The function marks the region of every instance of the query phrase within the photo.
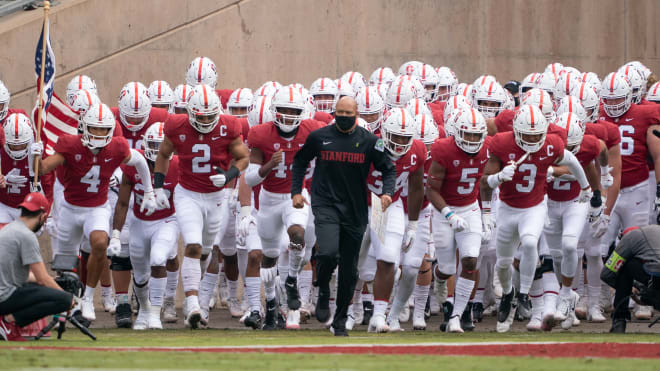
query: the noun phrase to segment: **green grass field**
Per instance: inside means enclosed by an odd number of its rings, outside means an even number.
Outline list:
[[[660,337],[656,334],[628,334],[622,335],[567,333],[538,334],[518,333],[505,334],[487,333],[469,333],[456,336],[436,332],[418,333],[409,332],[376,335],[359,332],[348,338],[334,338],[327,331],[313,330],[308,331],[267,333],[261,332],[229,330],[173,330],[141,332],[112,329],[98,329],[94,331],[100,340],[93,342],[75,330],[69,329],[62,340],[51,339],[24,343],[10,343],[0,342],[0,370],[35,368],[84,369],[92,368],[113,369],[153,369],[292,370],[385,370],[407,369],[411,371],[431,369],[454,370],[474,370],[478,369],[499,370],[509,369],[526,370],[596,370],[612,369],[657,370],[660,361],[656,359],[615,359],[504,357],[453,356],[319,354],[211,353],[126,351],[51,350],[27,349],[36,346],[61,347],[172,347],[343,344],[408,344],[438,342],[582,342],[651,342],[660,344]],[[24,350],[10,349],[6,347],[15,345],[25,346]]]

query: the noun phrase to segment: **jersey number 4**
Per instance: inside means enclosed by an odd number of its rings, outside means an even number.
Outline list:
[[[90,193],[97,193],[99,189],[100,179],[99,180],[100,174],[100,165],[93,165],[80,181],[82,183],[89,185],[86,191]]]

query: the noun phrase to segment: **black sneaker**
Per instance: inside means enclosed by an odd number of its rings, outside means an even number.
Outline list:
[[[518,294],[518,305],[516,309],[515,319],[518,321],[523,321],[531,319],[532,307],[531,302],[527,294]]]
[[[315,315],[318,321],[322,323],[327,322],[330,316],[329,302],[330,298],[330,290],[325,290],[320,288],[315,310]],[[366,318],[366,311],[365,316]]]
[[[290,310],[298,310],[301,305],[298,288],[297,283],[297,278],[295,277],[288,276],[285,282],[285,285],[287,297],[287,304]]]
[[[612,333],[625,333],[626,329],[626,319],[624,318],[613,318],[612,325],[612,326],[609,332]]]
[[[249,316],[244,320],[244,324],[246,327],[250,327],[253,329],[257,329],[261,328],[262,324],[262,320],[261,316],[260,311],[256,310],[251,312]]]
[[[363,320],[361,324],[364,325],[368,325],[372,316],[373,316],[374,308],[373,302],[369,301],[363,301]]]
[[[266,302],[266,315],[263,327],[262,329],[265,331],[272,331],[278,329],[278,322],[279,306],[276,298]]]
[[[427,299],[424,311],[424,319],[427,320],[431,317],[430,297],[430,294],[427,298]]]
[[[498,322],[505,322],[509,316],[512,306],[513,300],[515,296],[515,289],[512,289],[508,294],[504,294],[501,299],[498,309],[497,318]]]
[[[461,327],[464,331],[473,331],[475,327],[472,317],[472,311],[473,303],[468,302],[468,303],[460,319]]]
[[[453,311],[453,303],[448,301],[443,304],[443,317],[444,317],[443,321],[440,326],[440,330],[443,332],[446,332],[446,328],[449,321],[451,317],[451,315]]]
[[[331,326],[330,329],[334,336],[338,336],[347,337],[349,336],[347,330],[344,328],[336,328],[333,326]]]
[[[277,329],[283,330],[286,329],[286,319],[283,314],[281,310],[280,311],[278,306],[277,325]]]
[[[132,328],[132,316],[131,305],[127,303],[122,304],[118,304],[116,308],[115,319],[116,324],[118,328]]]
[[[472,311],[473,318],[476,322],[480,322],[483,320],[483,316],[484,308],[482,303],[478,302],[474,303],[473,302]]]

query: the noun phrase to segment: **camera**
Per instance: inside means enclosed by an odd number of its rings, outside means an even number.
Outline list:
[[[68,292],[77,297],[81,297],[83,292],[83,285],[79,277],[75,272],[78,265],[78,256],[74,255],[63,255],[59,254],[54,257],[52,264],[52,269],[57,273],[57,277],[54,280],[63,290]]]

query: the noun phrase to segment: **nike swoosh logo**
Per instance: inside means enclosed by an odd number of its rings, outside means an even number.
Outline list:
[[[634,118],[626,118],[625,121],[628,122],[634,120]]]
[[[326,145],[333,143],[330,141],[329,142],[323,141],[323,143],[321,144]]]
[[[2,328],[4,332],[8,335],[11,334],[11,330],[7,329],[7,327],[3,324],[2,323]]]
[[[106,163],[112,160],[112,158],[108,158],[110,159],[104,159],[104,160]]]
[[[164,183],[164,186],[170,185],[173,183]]]
[[[547,155],[546,157],[541,157],[540,156],[539,161],[542,161],[546,159],[547,157],[548,159]]]
[[[211,139],[215,141],[216,140],[220,139],[222,137],[212,137]]]
[[[403,169],[406,170],[410,168],[411,168],[412,165],[408,166],[404,166]]]
[[[487,159],[482,161],[479,163],[483,164],[487,162],[489,160]]]

